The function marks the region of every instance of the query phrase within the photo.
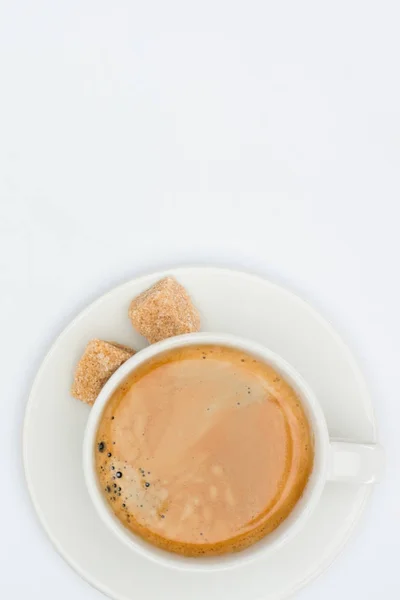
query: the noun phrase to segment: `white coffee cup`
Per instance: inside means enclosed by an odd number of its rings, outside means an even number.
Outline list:
[[[331,480],[349,484],[370,484],[378,480],[382,474],[384,463],[384,455],[380,446],[330,440],[325,419],[317,398],[299,373],[283,359],[270,350],[260,344],[231,335],[210,333],[194,333],[170,338],[150,346],[137,353],[121,366],[105,385],[91,410],[84,437],[83,460],[84,473],[89,493],[100,518],[115,535],[135,552],[165,566],[186,570],[210,571],[227,569],[241,565],[275,551],[292,538],[303,528],[307,520],[317,506],[326,482]],[[113,393],[125,378],[139,366],[156,355],[171,349],[199,344],[218,345],[237,348],[269,364],[285,378],[299,394],[313,432],[315,453],[313,470],[303,494],[293,510],[277,529],[252,546],[240,552],[214,557],[202,557],[190,558],[167,552],[152,545],[128,530],[116,517],[109,506],[100,488],[95,467],[95,454],[96,434],[104,408]]]

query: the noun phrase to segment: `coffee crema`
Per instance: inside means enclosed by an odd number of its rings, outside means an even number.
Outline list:
[[[214,345],[198,345],[170,350],[140,365],[115,391],[104,410],[96,437],[96,469],[101,488],[113,512],[128,529],[160,548],[187,556],[217,555],[246,548],[274,530],[290,513],[303,493],[313,466],[313,437],[306,415],[296,392],[271,366],[240,350]]]

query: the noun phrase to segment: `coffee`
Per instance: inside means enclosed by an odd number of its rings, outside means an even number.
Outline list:
[[[151,359],[137,368],[116,390],[104,410],[96,437],[96,471],[102,490],[113,512],[127,528],[158,547],[187,556],[216,555],[244,549],[274,530],[290,513],[303,493],[313,467],[313,437],[305,412],[295,391],[273,368],[240,350],[214,345],[200,345],[170,350]]]

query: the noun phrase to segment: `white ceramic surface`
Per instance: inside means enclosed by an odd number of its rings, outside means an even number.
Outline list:
[[[33,387],[27,409],[24,433],[24,460],[29,489],[41,522],[58,550],[77,572],[101,591],[118,600],[155,598],[221,598],[282,600],[320,573],[338,553],[350,534],[370,494],[370,486],[334,483],[326,486],[320,503],[302,533],[275,554],[262,561],[229,572],[190,575],[167,570],[137,556],[112,536],[94,511],[85,487],[81,465],[81,447],[84,429],[90,409],[69,397],[69,389],[74,365],[88,339],[95,336],[143,347],[144,341],[132,330],[126,315],[130,299],[167,273],[156,273],[127,283],[106,294],[77,317],[57,340],[42,365]],[[231,333],[259,341],[288,360],[309,383],[319,398],[332,437],[355,442],[376,443],[376,435],[372,408],[364,381],[347,348],[327,323],[305,303],[291,293],[258,277],[226,270],[209,268],[184,268],[170,270],[189,290],[202,314],[203,329]],[[53,476],[50,489],[48,476],[50,471]]]

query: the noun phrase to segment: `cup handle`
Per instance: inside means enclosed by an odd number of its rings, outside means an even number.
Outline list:
[[[377,482],[381,479],[384,468],[384,453],[383,449],[380,445],[370,444],[363,444],[347,442],[330,441],[330,449],[328,475],[327,479],[330,481],[345,482],[360,484],[367,484]]]

